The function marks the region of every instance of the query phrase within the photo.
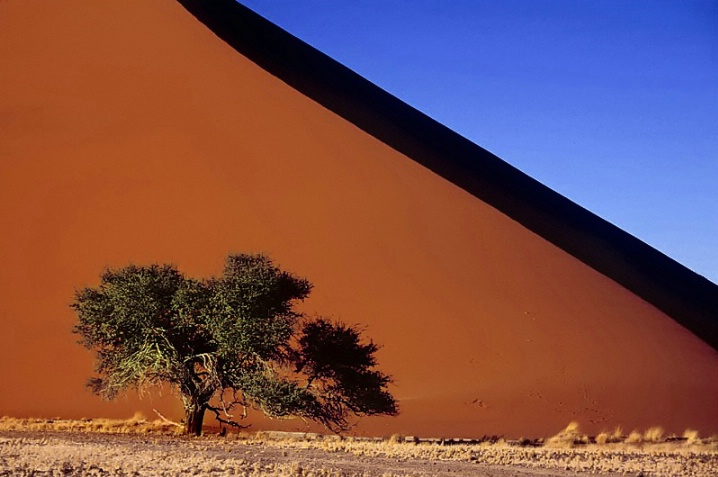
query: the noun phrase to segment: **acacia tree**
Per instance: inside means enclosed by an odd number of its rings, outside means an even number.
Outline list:
[[[247,416],[247,408],[254,407],[271,417],[296,416],[317,421],[336,432],[348,429],[351,415],[396,415],[398,406],[387,388],[392,379],[375,369],[377,344],[362,342],[358,329],[319,317],[310,319],[295,310],[295,304],[308,296],[312,288],[309,281],[281,270],[265,255],[238,254],[227,256],[222,276],[205,279],[187,278],[172,265],[128,266],[103,272],[99,286],[77,290],[72,306],[79,320],[72,331],[81,336],[80,343],[96,353],[96,375],[87,384],[96,393],[110,400],[131,387],[143,391],[155,385],[168,384],[181,396],[185,411],[186,432],[200,435],[205,411],[210,410],[221,423],[241,427],[237,420]]]

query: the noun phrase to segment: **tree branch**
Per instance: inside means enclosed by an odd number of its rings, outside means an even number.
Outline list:
[[[225,419],[220,416],[222,409],[210,405],[206,405],[206,408],[211,411],[215,413],[215,419],[220,423],[240,429],[246,429],[251,427],[251,424],[246,426],[240,424],[235,421],[231,420],[232,416],[226,413],[226,410],[224,410],[225,415],[226,415],[231,419]]]
[[[174,421],[170,420],[164,416],[157,410],[153,408],[153,410],[158,416],[162,421],[173,425],[178,427],[184,429],[183,425]]]

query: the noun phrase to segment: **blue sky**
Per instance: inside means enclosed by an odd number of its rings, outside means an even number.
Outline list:
[[[712,281],[718,283],[718,1],[709,0],[241,0],[250,8],[347,66],[384,89],[485,148],[560,193],[653,246]]]

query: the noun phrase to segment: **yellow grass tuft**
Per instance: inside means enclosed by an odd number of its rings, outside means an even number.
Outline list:
[[[702,442],[697,431],[690,429],[686,429],[684,432],[682,437],[685,439],[685,445],[701,444]]]
[[[636,430],[632,430],[626,438],[624,442],[627,444],[638,444],[642,442],[643,438],[642,434],[638,431]]]
[[[648,442],[654,443],[661,442],[663,437],[664,431],[662,427],[656,426],[657,427],[652,427],[646,430],[643,435],[643,441]]]
[[[581,434],[579,429],[579,425],[577,422],[573,421],[563,430],[556,435],[548,439],[545,444],[547,447],[568,448],[580,445],[587,444],[589,440],[588,436]]]
[[[607,444],[621,443],[624,439],[623,432],[621,427],[617,427],[613,432],[604,431],[598,434],[595,438],[595,443],[600,445]]]
[[[144,423],[148,422],[144,414],[140,411],[136,411],[132,417],[128,420],[128,423],[134,424],[136,423],[141,424],[139,423]]]

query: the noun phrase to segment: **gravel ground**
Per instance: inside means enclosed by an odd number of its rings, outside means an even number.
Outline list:
[[[447,476],[466,475],[482,477],[509,477],[601,475],[606,476],[718,476],[718,451],[617,449],[603,448],[589,449],[559,449],[500,446],[448,446],[406,443],[368,442],[332,439],[311,441],[303,440],[264,440],[219,438],[215,436],[196,438],[157,435],[22,431],[0,431],[0,476],[122,476],[302,476]]]

